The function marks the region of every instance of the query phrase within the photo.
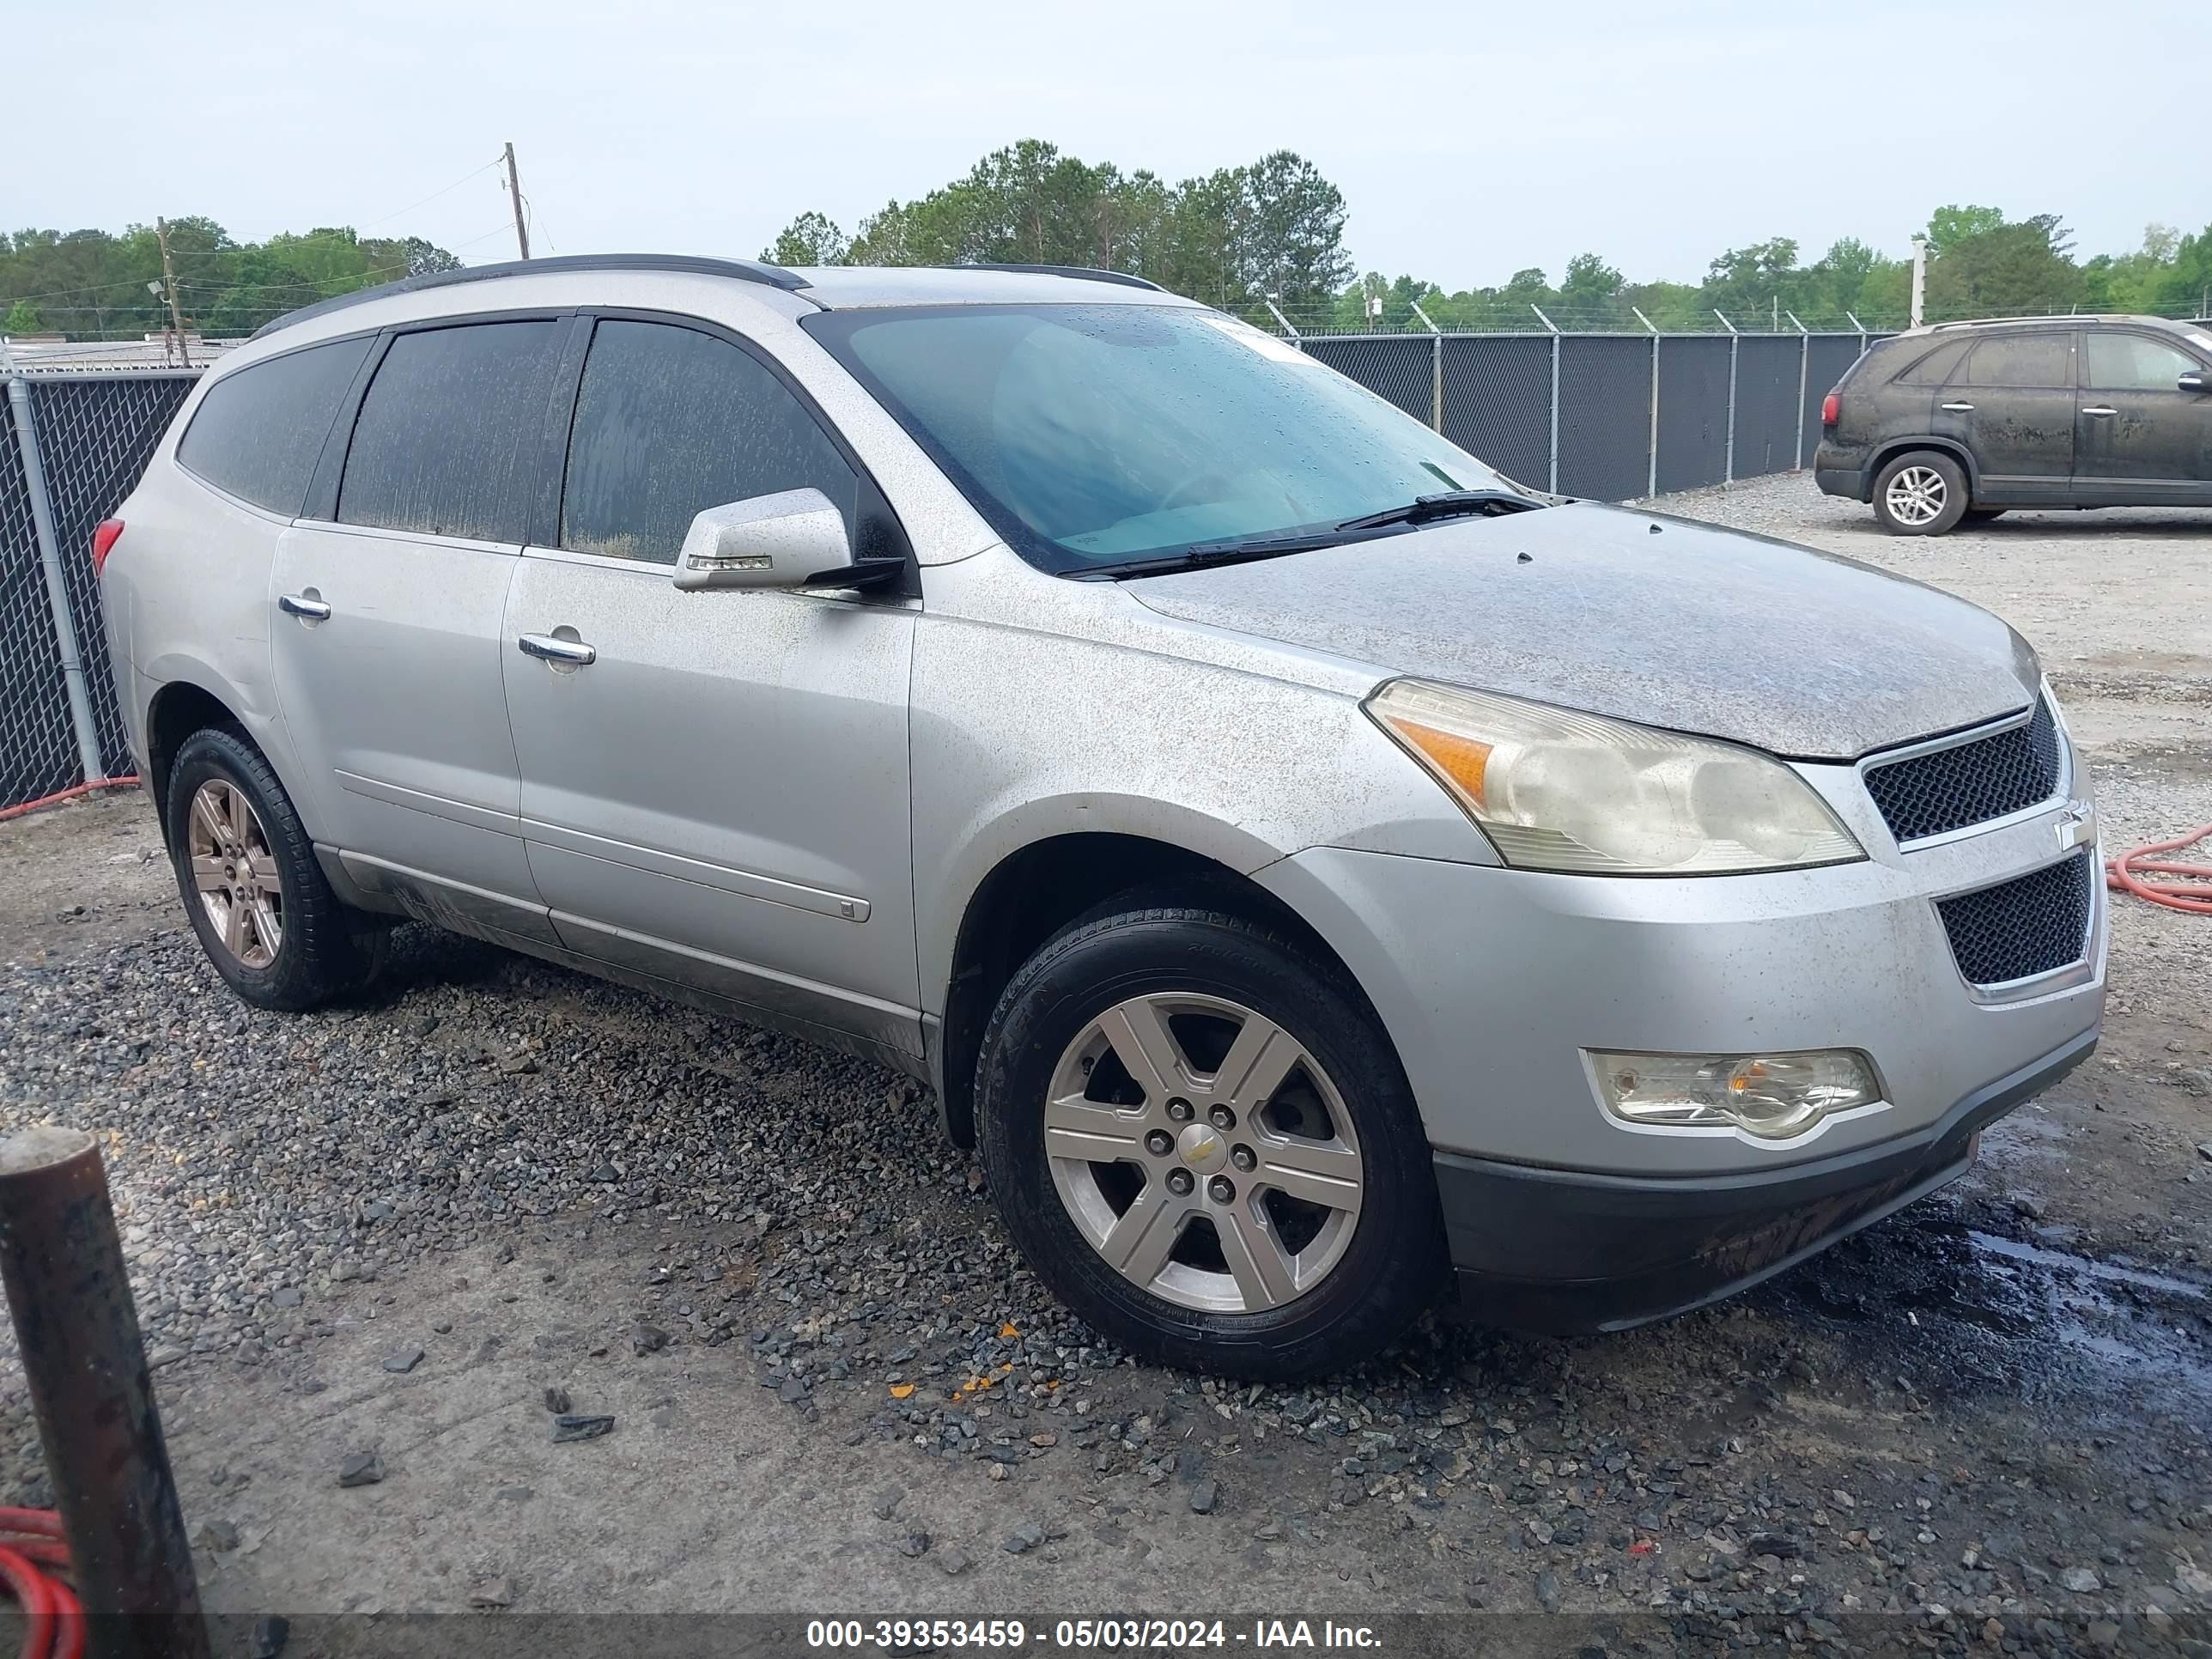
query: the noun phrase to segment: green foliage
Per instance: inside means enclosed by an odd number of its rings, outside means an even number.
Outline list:
[[[275,317],[325,297],[420,274],[459,268],[454,255],[422,238],[363,238],[349,227],[328,227],[271,237],[263,243],[240,243],[210,218],[186,216],[167,222],[179,305],[188,327],[212,337],[246,334]],[[118,234],[88,229],[66,233],[33,228],[0,237],[0,308],[6,308],[11,332],[26,308],[39,326],[77,338],[136,338],[168,326],[158,240],[151,226],[133,225]]]
[[[0,319],[0,333],[13,335],[26,335],[44,331],[44,325],[37,307],[27,301],[18,300],[10,306],[3,319]]]
[[[778,263],[900,264],[1030,262],[1131,271],[1238,312],[1263,311],[1267,295],[1300,307],[1327,305],[1352,271],[1341,242],[1346,209],[1340,191],[1305,160],[1287,150],[1172,185],[1146,170],[1127,173],[1113,163],[1090,164],[1030,138],[987,155],[963,177],[911,202],[893,201],[864,220],[849,242],[839,227],[818,212],[802,213],[763,253]]]

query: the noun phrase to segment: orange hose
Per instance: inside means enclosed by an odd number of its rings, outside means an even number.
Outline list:
[[[70,1563],[59,1516],[52,1510],[0,1507],[0,1584],[23,1608],[26,1627],[19,1659],[81,1659],[85,1645],[85,1626],[81,1606],[70,1588],[42,1567],[66,1571]]]
[[[33,800],[0,808],[0,823],[24,816],[44,808],[81,798],[100,789],[137,785],[141,781],[136,774],[94,780]]]
[[[2129,893],[2152,903],[2190,914],[2212,915],[2212,865],[2160,857],[2212,837],[2212,824],[2207,824],[2175,839],[2139,847],[2106,862],[2107,885],[2113,890]],[[2183,878],[2178,882],[2151,882],[2141,878],[2144,872]]]

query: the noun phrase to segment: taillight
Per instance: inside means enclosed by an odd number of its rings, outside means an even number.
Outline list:
[[[91,547],[91,562],[95,577],[100,575],[114,545],[125,528],[125,522],[118,519],[108,519],[99,522],[94,532]]]
[[[1820,418],[1823,427],[1833,427],[1838,423],[1840,416],[1840,397],[1838,392],[1832,391],[1825,396],[1821,407]]]

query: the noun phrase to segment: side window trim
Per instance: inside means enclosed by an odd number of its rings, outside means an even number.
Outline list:
[[[549,455],[553,482],[550,514],[543,523],[533,522],[533,546],[557,551],[571,431],[591,337],[602,321],[626,321],[681,328],[732,345],[752,359],[805,410],[832,448],[854,473],[858,485],[856,515],[871,518],[887,533],[908,569],[904,583],[875,590],[885,597],[918,597],[921,589],[912,540],[868,465],[812,396],[772,353],[743,333],[715,321],[689,313],[610,306],[580,307],[571,343],[575,356],[564,399],[557,380],[548,423],[550,444],[557,422],[558,448]],[[569,371],[568,358],[562,356],[562,371]]]
[[[302,520],[335,523],[338,488],[360,409],[368,387],[389,349],[396,330],[381,328],[342,401],[325,440],[300,515]]]

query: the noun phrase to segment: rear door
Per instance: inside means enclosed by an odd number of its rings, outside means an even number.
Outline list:
[[[2113,328],[2093,328],[2084,331],[2081,360],[2075,477],[2083,495],[2150,503],[2164,501],[2188,504],[2212,501],[2212,392],[2182,391],[2178,378],[2191,370],[2212,375],[2212,370],[2175,345],[2147,332]]]
[[[519,562],[501,658],[521,779],[521,817],[535,883],[564,945],[585,955],[714,991],[763,1011],[919,1054],[918,981],[913,921],[907,717],[911,644],[919,605],[896,594],[677,590],[671,578],[690,519],[704,507],[811,484],[840,506],[863,554],[897,551],[882,538],[898,534],[878,492],[811,408],[766,361],[728,333],[661,315],[590,318],[573,417],[560,411],[566,486]],[[541,655],[549,639],[573,647],[568,660]]]
[[[2074,334],[2069,327],[2045,330],[2009,330],[1979,335],[1936,396],[1931,430],[1960,441],[1974,460],[1976,501],[2027,503],[2065,499],[2070,488],[2075,448]]]
[[[502,686],[504,609],[541,471],[545,413],[565,318],[539,315],[397,331],[381,341],[345,442],[332,442],[303,518],[280,538],[269,597],[272,667],[283,717],[322,806],[326,835],[343,849],[430,879],[471,904],[489,904],[491,923],[543,934],[526,921],[534,896],[518,821],[520,781]]]

